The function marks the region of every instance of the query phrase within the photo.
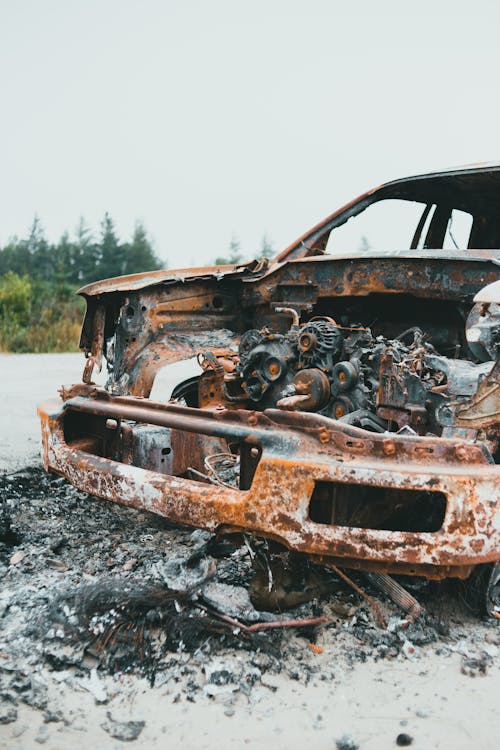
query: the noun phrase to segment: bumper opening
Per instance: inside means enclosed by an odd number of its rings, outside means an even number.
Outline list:
[[[350,485],[337,482],[316,481],[309,505],[309,518],[318,524],[366,529],[408,532],[436,532],[440,530],[445,518],[447,502],[444,493],[428,491],[388,488],[356,484]]]
[[[68,447],[101,457],[161,474],[187,478],[209,483],[226,485],[242,490],[249,490],[262,455],[262,449],[258,445],[160,426],[112,418],[89,413],[67,410],[63,421],[64,438]]]

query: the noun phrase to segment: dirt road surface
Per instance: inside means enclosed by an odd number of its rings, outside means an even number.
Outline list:
[[[60,632],[76,615],[64,598],[84,583],[96,585],[104,578],[134,583],[154,579],[173,556],[193,547],[191,530],[168,526],[150,516],[84,496],[57,478],[46,478],[39,469],[36,403],[53,396],[61,384],[79,381],[83,362],[81,355],[0,355],[0,372],[3,394],[0,416],[0,489],[5,521],[0,547],[0,748],[15,750],[43,746],[54,750],[72,748],[182,748],[186,750],[250,748],[300,749],[312,745],[319,750],[380,750],[404,745],[424,749],[484,750],[497,746],[500,733],[500,632],[498,624],[470,614],[462,605],[456,589],[445,585],[424,596],[434,618],[408,631],[400,628],[401,615],[391,602],[381,601],[390,628],[380,629],[366,603],[343,589],[309,606],[329,617],[329,624],[313,633],[288,630],[273,640],[266,636],[253,647],[240,643],[238,636],[208,637],[192,648],[160,649],[154,679],[142,669],[109,669]],[[191,374],[191,365],[179,365],[162,379],[165,396],[173,383]],[[235,562],[249,564],[242,551],[235,551]]]

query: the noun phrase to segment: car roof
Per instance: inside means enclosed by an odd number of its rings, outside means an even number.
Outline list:
[[[490,211],[500,212],[500,163],[485,162],[476,164],[459,166],[397,179],[384,183],[363,193],[328,216],[297,239],[277,256],[275,260],[279,262],[287,261],[313,254],[312,250],[325,229],[344,213],[346,218],[359,212],[361,203],[367,205],[371,202],[384,199],[393,198],[426,203],[436,203],[447,202],[455,208],[474,213],[485,207]]]

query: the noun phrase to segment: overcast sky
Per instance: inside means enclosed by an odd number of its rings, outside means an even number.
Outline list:
[[[359,1],[348,6],[345,1],[227,0],[0,0],[0,245],[13,235],[25,235],[36,212],[40,217],[50,240],[56,241],[65,229],[73,230],[82,214],[95,229],[105,211],[111,212],[122,239],[130,235],[136,219],[142,219],[154,239],[157,252],[172,268],[208,262],[226,250],[233,233],[239,237],[246,256],[257,255],[264,231],[279,251],[306,229],[358,193],[387,179],[463,163],[500,159],[500,3],[496,0]]]

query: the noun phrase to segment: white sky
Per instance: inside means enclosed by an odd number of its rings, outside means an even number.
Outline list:
[[[154,239],[158,254],[173,267],[209,262],[226,251],[233,232],[239,237],[246,256],[258,254],[262,233],[267,232],[278,251],[313,224],[358,193],[385,180],[455,164],[500,159],[500,3],[496,0],[418,0],[362,0],[351,5],[335,0],[136,0],[0,0],[0,245],[13,235],[25,235],[36,211],[50,240],[56,241],[65,229],[73,230],[82,214],[94,229],[107,209],[124,239],[131,233],[135,219],[142,218]]]

